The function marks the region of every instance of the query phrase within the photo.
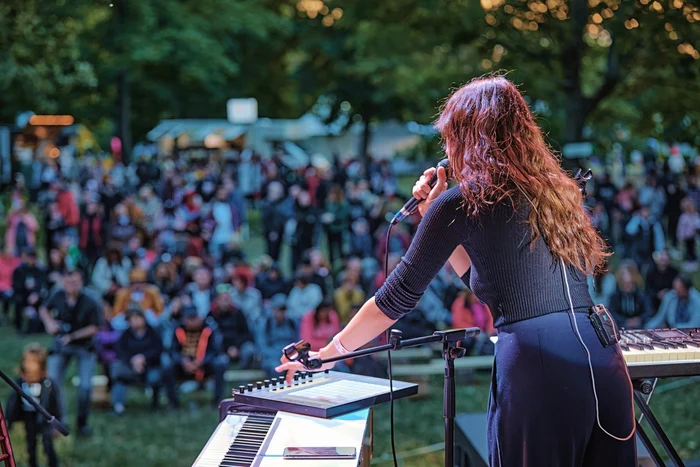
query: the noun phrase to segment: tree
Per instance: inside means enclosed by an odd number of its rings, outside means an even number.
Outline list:
[[[459,74],[450,58],[451,47],[447,46],[452,39],[469,44],[479,36],[473,16],[480,12],[478,5],[450,0],[390,0],[379,2],[364,0],[349,2],[310,0],[298,0],[296,7],[302,20],[298,27],[299,52],[295,59],[294,71],[309,105],[321,94],[331,98],[334,106],[329,118],[334,119],[341,110],[355,117],[348,122],[361,121],[365,126],[359,155],[366,158],[370,135],[370,124],[375,120],[393,119],[426,121],[434,117],[437,104]],[[462,52],[470,53],[471,45],[464,45]],[[452,35],[447,40],[445,31]]]
[[[272,72],[270,67],[284,51],[286,38],[292,31],[289,18],[283,17],[274,1],[241,0],[233,2],[226,0],[187,0],[179,2],[156,0],[145,2],[114,0],[111,5],[91,5],[84,14],[90,25],[82,39],[87,54],[95,65],[100,84],[100,98],[95,108],[85,108],[85,118],[108,117],[117,121],[120,135],[128,135],[132,128],[137,138],[141,138],[160,118],[225,117],[225,100],[234,97],[277,95],[284,90],[279,78],[285,74],[284,67]],[[267,79],[250,79],[261,70],[267,70]],[[270,103],[263,98],[263,107]]]
[[[92,88],[97,84],[92,66],[81,53],[78,38],[83,26],[81,22],[72,16],[72,10],[65,5],[65,1],[7,0],[0,3],[0,95],[0,120],[13,121],[17,112],[27,110],[43,113],[69,113],[70,109],[62,106],[59,96]]]
[[[665,108],[672,125],[681,121],[700,105],[698,93],[688,93],[691,102],[668,104],[669,87],[696,89],[700,73],[700,56],[696,23],[700,21],[700,9],[684,0],[672,0],[662,4],[661,0],[549,0],[545,1],[481,0],[488,28],[481,42],[482,50],[491,54],[482,65],[484,69],[500,66],[516,69],[515,76],[523,80],[533,96],[550,103],[550,107],[560,110],[555,116],[562,117],[564,124],[560,131],[562,143],[584,140],[584,128],[587,123],[594,124],[594,120],[622,120],[641,129],[648,125],[654,114],[653,108]],[[637,111],[644,110],[646,115],[630,119],[628,107],[621,112],[602,104],[611,99],[630,100]],[[596,111],[605,108],[606,116]]]

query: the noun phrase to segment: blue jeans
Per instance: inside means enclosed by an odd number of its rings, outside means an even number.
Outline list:
[[[113,405],[121,404],[124,405],[126,400],[127,385],[143,383],[147,386],[153,388],[153,404],[157,405],[159,390],[161,385],[162,375],[160,367],[146,368],[145,372],[141,374],[137,373],[129,364],[117,359],[112,365],[110,371],[113,384],[111,391],[112,401]]]
[[[63,384],[65,369],[73,358],[76,357],[78,361],[78,376],[80,379],[78,390],[78,427],[86,426],[91,404],[92,380],[96,364],[97,356],[94,350],[91,350],[78,346],[69,345],[60,347],[58,351],[49,355],[47,363],[47,369],[48,375],[61,389],[61,393],[60,402],[63,414],[66,414],[64,397],[63,396]]]

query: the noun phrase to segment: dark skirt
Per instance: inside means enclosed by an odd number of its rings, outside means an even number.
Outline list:
[[[596,406],[586,352],[576,335],[571,313],[558,312],[499,327],[489,404],[488,431],[490,465],[496,467],[539,466],[543,467],[598,466],[636,467],[635,435],[625,442],[614,439],[601,430],[596,420]],[[586,313],[575,313],[578,328],[591,354],[599,405],[600,421],[603,428],[618,438],[627,438],[634,425],[634,413],[632,389],[628,371],[619,346],[604,348],[598,339]]]

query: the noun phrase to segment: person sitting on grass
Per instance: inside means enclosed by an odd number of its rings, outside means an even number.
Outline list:
[[[207,377],[214,376],[215,380],[214,399],[214,404],[218,404],[222,397],[224,389],[224,373],[228,365],[228,358],[222,349],[222,339],[220,333],[201,318],[193,305],[184,306],[181,312],[182,324],[175,329],[171,354],[172,362],[172,375],[168,376],[174,380],[193,379],[202,384]]]
[[[211,316],[217,324],[222,336],[223,342],[223,349],[232,361],[238,363],[240,368],[248,368],[252,365],[256,352],[253,336],[250,330],[245,316],[233,304],[231,296],[228,291],[222,291],[217,295],[216,300],[212,307]]]
[[[135,383],[144,383],[153,390],[152,397],[152,408],[158,408],[158,400],[162,377],[161,366],[161,354],[163,350],[162,340],[158,333],[146,322],[143,311],[138,306],[131,306],[126,313],[126,317],[129,327],[120,337],[116,344],[116,350],[117,360],[112,363],[110,370],[113,383],[111,394],[114,413],[118,416],[124,414],[127,385]]]
[[[52,415],[59,419],[61,415],[58,386],[47,377],[47,352],[39,343],[33,343],[26,346],[23,352],[20,367],[20,376],[16,382],[21,388]],[[30,467],[37,467],[37,437],[41,434],[43,447],[50,467],[57,467],[59,462],[53,444],[53,430],[51,424],[31,405],[19,396],[16,392],[12,391],[6,406],[6,419],[8,428],[16,421],[24,422],[26,433],[28,461]]]
[[[672,289],[664,295],[657,314],[646,323],[646,328],[651,329],[664,327],[679,328],[693,328],[700,327],[700,292],[695,288],[691,277],[682,274],[674,279]]]
[[[288,300],[286,296],[282,294],[277,294],[270,299],[269,303],[270,315],[266,319],[257,340],[262,357],[262,368],[268,376],[278,376],[274,369],[279,363],[279,352],[277,348],[280,342],[296,342],[299,338],[299,329],[295,321],[287,316],[287,306]]]
[[[133,305],[137,305],[142,309],[149,325],[157,328],[160,324],[160,316],[164,309],[164,302],[159,290],[154,286],[147,282],[147,272],[139,266],[132,269],[129,275],[130,285],[121,289],[116,293],[114,305],[110,319],[110,324],[115,330],[122,331],[128,328],[129,326],[126,320],[126,310]]]

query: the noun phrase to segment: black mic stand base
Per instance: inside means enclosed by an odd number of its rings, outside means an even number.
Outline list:
[[[438,331],[434,334],[441,336],[443,345],[442,354],[445,364],[444,382],[443,413],[445,428],[445,467],[454,467],[454,439],[456,407],[455,371],[454,362],[456,358],[464,357],[466,349],[459,347],[459,340],[464,338],[464,330],[460,333],[456,333],[451,330],[446,331]]]

